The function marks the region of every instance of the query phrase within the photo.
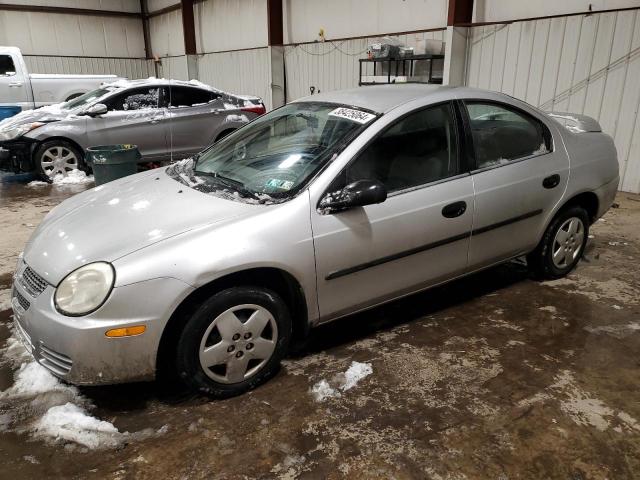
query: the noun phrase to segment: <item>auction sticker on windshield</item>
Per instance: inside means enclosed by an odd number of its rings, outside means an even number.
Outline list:
[[[375,115],[362,111],[343,107],[339,107],[329,113],[328,115],[343,118],[349,120],[354,121],[361,124],[365,124],[375,118]]]

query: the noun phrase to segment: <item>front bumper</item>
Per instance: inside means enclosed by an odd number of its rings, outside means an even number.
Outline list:
[[[193,289],[177,279],[164,278],[151,280],[115,288],[103,306],[92,314],[82,317],[67,317],[56,311],[53,299],[55,288],[49,284],[37,296],[24,279],[26,264],[22,263],[14,278],[11,301],[13,309],[16,332],[35,359],[39,363],[55,375],[71,383],[82,385],[110,384],[137,381],[151,380],[155,377],[157,354],[163,330],[174,309]],[[105,336],[106,330],[135,325],[146,325],[146,332],[137,336],[110,338]]]
[[[0,142],[0,170],[15,172],[30,172],[34,170],[33,160],[33,153],[35,146],[35,142],[23,137],[21,139],[5,142]]]

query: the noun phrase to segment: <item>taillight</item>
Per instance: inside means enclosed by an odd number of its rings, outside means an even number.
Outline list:
[[[259,105],[255,105],[248,107],[241,107],[241,110],[244,111],[255,113],[259,115],[265,114],[266,112],[266,108],[263,103]]]

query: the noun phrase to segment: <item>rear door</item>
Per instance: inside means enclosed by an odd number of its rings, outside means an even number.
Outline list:
[[[170,148],[174,159],[181,159],[198,153],[215,140],[215,135],[224,119],[224,115],[219,114],[224,108],[219,94],[204,89],[193,87],[173,85],[167,88],[168,94],[167,103],[168,107],[169,135]]]
[[[465,100],[463,109],[467,114],[467,128],[472,141],[475,160],[471,173],[475,192],[475,208],[472,234],[469,252],[469,269],[475,269],[495,263],[505,259],[527,253],[535,247],[546,226],[550,213],[562,197],[568,180],[569,160],[561,144],[554,144],[552,133],[556,129],[532,114],[508,104],[487,100]]]
[[[473,211],[473,189],[471,177],[460,168],[459,143],[454,110],[449,102],[411,112],[386,128],[355,157],[336,178],[325,193],[333,192],[355,181],[365,179],[381,181],[388,189],[388,199],[382,203],[335,213],[326,213],[313,208],[311,217],[316,257],[318,294],[321,316],[325,319],[336,317],[420,289],[465,272]]]
[[[26,73],[22,71],[21,65],[19,61],[8,54],[0,54],[0,105],[13,106],[19,106],[24,109],[31,108],[28,79],[25,79]]]
[[[108,114],[87,119],[87,133],[89,145],[121,144],[136,144],[144,160],[163,160],[169,157],[167,133],[168,128],[166,108],[161,103],[160,87],[154,86],[132,88],[116,94],[103,102],[108,106]]]

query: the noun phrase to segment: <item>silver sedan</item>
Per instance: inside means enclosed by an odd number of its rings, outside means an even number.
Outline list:
[[[265,112],[265,108],[260,98],[234,95],[214,89],[199,82],[172,81],[159,79],[130,81],[119,80],[64,103],[24,112],[0,122],[0,170],[34,172],[51,180],[57,175],[66,176],[72,169],[85,169],[84,152],[87,147],[108,144],[137,144],[144,161],[161,162],[181,159],[196,154],[211,144]]]
[[[592,118],[568,114],[549,115],[509,96],[480,90],[417,85],[369,87],[316,95],[287,105],[261,117],[202,152],[196,160],[122,179],[77,195],[52,210],[29,240],[15,277],[12,301],[17,329],[37,360],[55,374],[73,383],[94,384],[149,379],[170,371],[193,388],[219,398],[247,391],[274,375],[291,342],[303,339],[313,327],[524,255],[539,278],[560,278],[575,268],[584,250],[590,225],[610,208],[619,183],[615,145]]]

